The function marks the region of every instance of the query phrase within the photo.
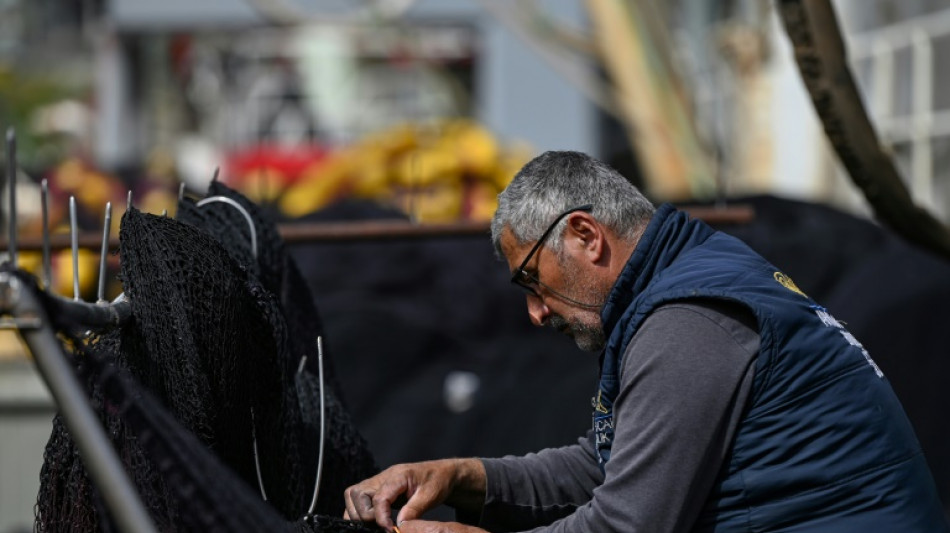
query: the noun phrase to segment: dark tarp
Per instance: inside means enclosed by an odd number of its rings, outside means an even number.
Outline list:
[[[596,385],[597,359],[553,331],[530,326],[522,293],[509,284],[506,265],[495,258],[487,234],[483,237],[430,238],[417,240],[298,244],[291,250],[312,289],[325,324],[327,339],[354,418],[380,465],[449,456],[519,454],[544,447],[573,443],[589,426],[590,397]],[[771,197],[752,197],[732,201],[752,205],[757,215],[752,223],[719,227],[748,243],[793,278],[800,287],[842,321],[865,346],[893,384],[918,433],[944,501],[950,509],[950,428],[942,412],[950,403],[950,305],[950,263],[910,245],[871,222],[819,205]],[[470,372],[481,380],[469,410],[451,411],[443,399],[447,376],[456,371]],[[399,217],[366,204],[342,203],[309,217],[313,221]]]

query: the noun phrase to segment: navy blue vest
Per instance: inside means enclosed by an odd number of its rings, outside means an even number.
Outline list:
[[[747,305],[757,319],[761,343],[750,396],[732,448],[696,526],[696,531],[729,531],[940,532],[949,531],[924,457],[907,417],[883,374],[857,340],[824,309],[799,290],[789,278],[739,241],[665,205],[658,209],[608,298],[601,315],[608,340],[602,359],[600,387],[594,401],[594,443],[603,469],[609,460],[613,434],[613,401],[617,396],[624,351],[644,319],[658,306],[670,301],[703,298],[725,299]]]

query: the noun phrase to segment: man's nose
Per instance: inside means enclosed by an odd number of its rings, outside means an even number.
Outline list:
[[[550,309],[546,306],[540,297],[533,295],[527,295],[527,301],[528,313],[532,323],[536,326],[543,326],[551,313]]]

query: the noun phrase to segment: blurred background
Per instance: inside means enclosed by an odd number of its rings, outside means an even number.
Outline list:
[[[54,232],[66,232],[68,196],[76,196],[83,231],[99,232],[106,201],[123,211],[128,190],[141,210],[174,214],[180,183],[190,195],[203,196],[214,175],[267,209],[284,228],[369,220],[444,225],[446,232],[419,239],[365,235],[349,240],[299,237],[290,243],[327,327],[327,343],[355,420],[381,465],[440,456],[518,453],[573,442],[589,425],[589,397],[596,385],[596,359],[553,333],[529,327],[521,295],[507,284],[507,268],[494,258],[486,231],[452,232],[486,223],[494,212],[496,195],[530,157],[551,149],[583,150],[612,164],[656,201],[716,209],[709,222],[749,242],[850,327],[890,377],[918,431],[946,504],[950,499],[950,435],[940,411],[947,406],[950,269],[945,255],[908,242],[881,223],[830,147],[803,82],[775,1],[762,0],[543,0],[0,0],[0,128],[14,127],[18,144],[17,221],[21,237],[40,234],[39,181],[48,179]],[[950,63],[950,0],[834,0],[835,9],[862,102],[913,201],[942,224],[950,224],[950,91],[945,91]],[[0,533],[31,530],[40,464],[55,407],[13,331],[0,335]],[[63,295],[72,292],[72,264],[66,249],[54,257],[54,288]],[[94,300],[97,251],[80,254],[81,291]],[[39,252],[23,249],[20,266],[39,272]],[[114,278],[108,290],[114,297],[122,288]],[[5,200],[0,218],[9,225]]]

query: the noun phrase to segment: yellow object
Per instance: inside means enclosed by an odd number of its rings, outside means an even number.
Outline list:
[[[461,175],[462,165],[453,148],[449,143],[441,142],[435,146],[427,148],[421,148],[405,153],[395,162],[393,178],[396,184],[408,187],[425,187],[440,183],[457,182]]]
[[[471,220],[488,221],[492,218],[498,206],[497,197],[498,191],[492,183],[480,181],[471,183],[468,188],[466,196],[466,210],[467,218]]]
[[[52,291],[57,294],[71,298],[74,292],[73,283],[73,267],[71,250],[64,250],[51,255],[52,280]],[[97,287],[98,275],[98,254],[86,249],[79,249],[78,257],[80,294],[88,294]],[[43,276],[42,268],[42,253],[34,251],[24,251],[18,254],[18,267],[42,280]]]
[[[101,210],[106,203],[122,196],[121,184],[116,178],[88,167],[83,161],[77,158],[71,158],[64,161],[55,169],[51,183],[67,194],[75,196],[79,204],[95,211]]]
[[[28,250],[26,251],[19,252],[17,260],[17,266],[21,269],[34,275],[41,279],[42,271],[42,253]]]
[[[394,199],[397,206],[415,220],[419,222],[440,223],[448,223],[458,220],[462,212],[463,196],[463,188],[461,184],[442,184],[425,188],[408,189],[396,190]]]
[[[162,188],[154,188],[145,193],[141,199],[136,201],[135,207],[143,212],[154,214],[160,214],[164,211],[168,212],[169,216],[174,216],[177,203],[177,194]]]
[[[460,165],[462,171],[470,175],[479,176],[488,175],[494,167],[499,154],[498,146],[494,138],[487,129],[470,120],[458,120],[449,123],[446,130],[446,141],[453,147],[453,151]]]
[[[246,197],[255,203],[272,202],[282,193],[287,176],[282,172],[273,168],[266,167],[264,168],[256,168],[250,171],[240,178],[240,183],[244,184],[242,190]]]
[[[52,285],[55,292],[63,296],[70,297],[74,296],[72,250],[64,250],[52,255],[51,260],[53,273],[52,278]],[[94,292],[98,278],[98,254],[86,249],[78,249],[79,276],[78,276],[80,295],[87,294]]]
[[[353,163],[353,172],[351,176],[352,186],[351,193],[357,197],[370,198],[379,198],[388,194],[391,175],[388,156],[385,152],[378,150],[368,150],[363,153],[352,155]]]
[[[416,147],[419,143],[419,133],[416,126],[408,123],[404,123],[384,130],[367,135],[356,145],[365,150],[377,150],[383,153],[392,154],[397,154]]]
[[[91,171],[86,173],[83,177],[81,186],[74,192],[78,202],[82,205],[91,207],[101,209],[105,206],[106,202],[112,201],[116,194],[117,190],[115,184],[109,176],[98,172]]]
[[[71,192],[76,190],[82,185],[85,172],[85,166],[80,160],[73,158],[63,161],[54,172],[54,179],[57,185],[63,189]]]
[[[349,153],[340,153],[331,156],[326,160],[311,164],[306,168],[297,184],[289,188],[280,198],[279,205],[282,212],[291,217],[300,217],[326,205],[338,197],[348,181],[352,173],[354,160]]]
[[[300,217],[316,210],[345,195],[382,201],[393,204],[416,220],[426,222],[450,222],[465,218],[487,220],[494,213],[497,193],[508,184],[514,175],[532,157],[532,150],[523,144],[506,151],[485,127],[470,119],[456,118],[431,123],[403,124],[368,135],[359,142],[329,155],[322,161],[307,168],[296,182],[285,191],[279,201],[280,210],[289,217]],[[473,188],[472,183],[483,184]]]
[[[526,146],[515,146],[513,148],[501,153],[494,167],[488,174],[487,179],[492,182],[499,191],[503,190],[511,181],[517,173],[532,157],[532,150]]]

